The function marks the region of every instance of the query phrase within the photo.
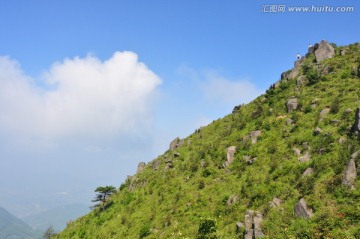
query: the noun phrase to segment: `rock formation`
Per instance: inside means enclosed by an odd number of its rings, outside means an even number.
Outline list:
[[[136,174],[137,173],[138,174],[142,172],[143,172],[144,168],[145,170],[146,163],[145,162],[140,162],[138,165]]]
[[[260,130],[255,130],[257,131],[252,131],[250,134],[251,139],[252,143],[253,144],[255,144],[256,143],[259,136],[261,135],[262,131]]]
[[[175,138],[170,144],[170,148],[169,146],[170,151],[172,151],[179,147],[183,144],[184,140],[179,138],[178,136],[177,138]]]
[[[355,114],[355,121],[352,127],[352,132],[359,137],[360,137],[360,108],[357,108]]]
[[[300,217],[306,219],[307,219],[313,216],[313,211],[307,207],[305,200],[302,197],[296,205],[295,204],[294,210],[294,214],[296,217]]]
[[[354,184],[357,176],[357,171],[356,167],[355,160],[358,156],[360,153],[360,151],[357,151],[351,155],[351,157],[347,165],[344,178],[342,183],[351,189],[355,189],[355,188]]]
[[[263,219],[263,217],[261,213],[260,212],[256,212],[252,210],[247,210],[245,216],[245,233],[244,238],[247,239],[251,239],[255,238],[256,239],[264,236],[264,235],[261,229],[261,223]]]
[[[288,113],[291,113],[298,108],[299,102],[298,104],[298,99],[296,98],[293,98],[289,99],[286,103],[286,105]]]
[[[327,41],[323,40],[319,43],[321,44],[315,44],[314,49],[316,50],[314,51],[315,57],[317,62],[320,62],[326,59],[331,58],[335,55],[335,51],[333,47]]]

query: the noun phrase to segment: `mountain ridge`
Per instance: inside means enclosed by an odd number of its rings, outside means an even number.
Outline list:
[[[281,79],[275,83],[263,94],[248,104],[236,106],[232,113],[199,129],[184,139],[175,139],[165,153],[147,164],[140,163],[136,174],[128,178],[111,198],[106,211],[96,210],[70,224],[57,238],[360,238],[360,187],[355,168],[359,163],[359,139],[353,129],[356,121],[356,112],[360,105],[360,43],[341,47],[322,41],[310,47],[307,54],[295,62],[294,68],[281,74]]]
[[[5,239],[35,239],[40,238],[40,233],[32,228],[20,219],[14,216],[4,208],[0,207],[0,238]]]

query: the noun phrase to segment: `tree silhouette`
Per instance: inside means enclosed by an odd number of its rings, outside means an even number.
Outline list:
[[[95,208],[97,208],[101,206],[102,206],[102,210],[105,210],[105,207],[108,200],[109,196],[115,192],[116,192],[116,190],[114,186],[99,186],[101,187],[97,187],[95,191],[97,193],[95,198],[91,201],[94,202],[100,202],[92,207]]]
[[[55,231],[53,227],[53,226],[50,225],[46,230],[43,235],[43,238],[46,239],[50,239],[54,236],[56,235]]]

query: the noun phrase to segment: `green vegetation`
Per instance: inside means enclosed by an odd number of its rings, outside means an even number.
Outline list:
[[[103,211],[105,208],[111,205],[111,201],[109,204],[108,201],[109,197],[115,192],[116,192],[116,188],[113,186],[100,186],[95,189],[96,194],[97,192],[95,199],[92,200],[92,202],[100,202],[92,207],[95,208],[97,208],[101,206]]]
[[[261,212],[265,216],[260,227],[268,239],[295,238],[343,238],[356,239],[360,238],[360,181],[356,179],[353,191],[342,184],[346,168],[351,154],[360,149],[359,141],[350,131],[354,118],[355,109],[360,107],[360,80],[357,73],[360,62],[360,47],[358,43],[350,46],[336,48],[336,53],[346,49],[346,54],[340,54],[316,64],[313,55],[308,56],[300,68],[299,75],[305,75],[309,81],[298,86],[298,77],[281,81],[279,87],[272,87],[267,92],[250,103],[239,107],[231,114],[195,131],[178,148],[166,152],[146,165],[145,169],[127,180],[107,201],[113,205],[103,210],[99,207],[87,215],[71,223],[57,238],[212,238],[243,238],[243,229],[236,229],[236,222],[244,222],[245,212],[250,209]],[[294,217],[294,205],[303,197],[308,207],[315,213],[308,219]],[[233,162],[224,168],[223,164],[227,159],[227,149],[231,146],[237,146]],[[296,98],[299,104],[295,110],[288,111],[286,104],[289,98]],[[251,131],[261,130],[256,143],[252,143]],[[274,207],[269,204],[275,197],[282,200],[280,207]],[[305,155],[312,155],[309,161],[299,162],[299,158]],[[306,176],[302,174],[310,167],[314,172]],[[237,195],[238,199],[229,204],[232,195]],[[320,112],[326,108],[330,110],[321,117]],[[313,133],[316,127],[322,128],[320,133]],[[360,156],[354,160],[359,169]],[[295,148],[300,151],[300,155],[294,154]]]

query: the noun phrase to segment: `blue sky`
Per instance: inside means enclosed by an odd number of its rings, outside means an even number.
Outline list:
[[[120,185],[128,175],[134,174],[137,164],[141,161],[148,162],[166,150],[170,141],[177,136],[185,137],[197,128],[229,113],[235,105],[250,101],[263,92],[274,82],[278,80],[281,73],[291,68],[298,52],[305,54],[309,43],[313,44],[324,39],[342,46],[359,41],[359,18],[360,2],[351,0],[343,1],[327,0],[247,1],[192,1],[182,0],[90,1],[46,0],[0,1],[0,131],[0,194],[0,204],[19,216],[51,207],[73,202],[90,203],[95,187],[107,184]],[[280,4],[291,6],[354,6],[354,13],[305,12],[263,13],[262,6]]]

